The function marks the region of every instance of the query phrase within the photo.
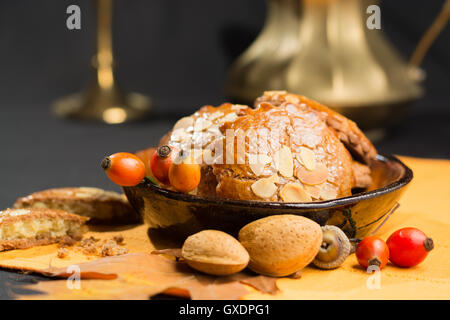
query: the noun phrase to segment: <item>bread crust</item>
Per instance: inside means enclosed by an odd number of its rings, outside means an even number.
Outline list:
[[[371,175],[371,171],[369,167],[356,161],[353,161],[352,166],[353,173],[355,181],[354,186],[354,188],[363,188],[361,189],[367,188],[371,186],[373,182]]]
[[[43,218],[57,219],[61,219],[75,222],[81,224],[86,223],[90,218],[81,216],[71,213],[56,209],[38,208],[29,208],[27,209],[7,209],[0,212],[0,227],[20,221],[28,221]],[[15,214],[23,212],[23,214],[17,215]]]
[[[250,138],[246,140],[246,150],[256,150],[260,153],[273,156],[283,146],[288,146],[292,155],[294,173],[303,166],[295,155],[299,154],[302,148],[307,148],[313,152],[317,161],[326,166],[328,170],[328,177],[326,183],[335,188],[338,197],[350,195],[354,183],[351,168],[352,159],[350,154],[334,134],[312,110],[300,106],[290,105],[273,106],[268,102],[256,109],[248,110],[244,116],[239,117],[236,121],[224,124],[224,130],[230,129],[236,132],[254,129],[270,131],[270,136],[266,139]],[[252,170],[247,159],[246,163],[241,165],[231,164],[213,164],[214,172],[218,182],[217,189],[217,195],[226,198],[252,200],[262,200],[251,189],[252,184],[261,177],[276,174],[276,170],[265,173],[261,176],[257,176]],[[279,174],[280,180],[277,184],[280,188],[289,183],[301,183],[295,174],[291,177],[284,177]],[[271,197],[263,200],[270,201],[282,201],[278,191]],[[234,152],[234,163],[237,163],[238,152]]]
[[[79,215],[89,217],[90,219],[89,223],[94,224],[115,224],[136,223],[140,222],[140,216],[129,204],[123,196],[117,193],[96,188],[84,187],[75,187],[71,188],[63,188],[51,189],[37,192],[27,196],[17,199],[13,208],[38,208],[59,209]]]
[[[297,174],[298,170],[306,167],[298,156],[304,149],[308,149],[317,164],[326,167],[327,172],[326,181],[321,181],[319,185],[305,186],[305,192],[311,195],[310,201],[326,200],[351,195],[351,189],[355,187],[355,178],[352,167],[353,159],[336,130],[328,125],[327,118],[333,111],[316,106],[312,106],[302,103],[295,95],[297,103],[286,103],[277,98],[273,105],[267,97],[260,101],[255,109],[244,106],[237,106],[227,103],[217,107],[205,106],[191,116],[180,119],[171,131],[162,138],[160,145],[168,144],[176,148],[185,150],[200,149],[200,153],[212,150],[213,158],[212,163],[205,163],[204,158],[199,161],[202,165],[202,177],[199,187],[194,193],[203,197],[266,201],[283,201],[280,192],[283,186],[294,183],[298,185],[302,184]],[[292,155],[293,175],[286,177],[277,173],[278,169],[273,167],[273,162],[263,168],[262,172],[256,173],[249,160],[255,151],[273,158],[284,147],[288,147]],[[276,174],[279,178],[276,184],[277,191],[271,196],[263,198],[252,189],[252,185],[260,179]],[[227,164],[227,142],[226,135],[229,130],[237,134],[246,132],[244,153],[240,155],[236,148],[238,137],[234,137],[235,147],[232,164]],[[206,122],[207,129],[194,129],[198,122]],[[260,131],[268,131],[270,136],[259,140]],[[219,145],[222,151],[222,162],[216,161]],[[215,126],[218,130],[218,135],[209,134],[209,130]],[[253,130],[257,131],[255,135],[247,134]],[[231,119],[231,121],[223,121],[223,117]],[[303,201],[309,196],[303,195]],[[216,117],[219,112],[222,117]]]
[[[3,251],[21,249],[25,249],[37,246],[49,245],[50,244],[58,243],[64,238],[62,237],[48,237],[50,238],[36,239],[26,239],[4,240],[0,240],[0,252]],[[79,240],[79,238],[75,239],[73,240]]]
[[[289,93],[285,91],[266,91],[262,97],[257,98],[254,105],[257,107],[264,102],[269,102],[274,105],[279,106],[285,104],[305,105],[314,110],[323,118],[327,125],[335,131],[337,136],[355,157],[357,159],[369,165],[377,155],[377,151],[371,142],[358,127],[355,122],[319,103],[303,96]]]

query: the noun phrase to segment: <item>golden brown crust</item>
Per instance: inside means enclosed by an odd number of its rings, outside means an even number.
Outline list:
[[[228,120],[233,121],[238,117],[242,116],[251,109],[247,106],[239,105],[234,105],[230,103],[225,103],[217,107],[209,105],[204,106],[192,115],[182,118],[176,122],[172,130],[162,137],[160,141],[160,145],[169,145],[178,149],[189,150],[213,150],[218,139],[225,133],[224,129],[224,125]],[[200,160],[202,164],[202,177],[196,193],[205,197],[213,198],[217,196],[216,191],[217,181],[212,169],[211,162],[204,163]],[[203,130],[197,128],[200,125],[207,127]],[[197,121],[201,123],[196,127]]]
[[[17,199],[14,208],[41,208],[58,209],[89,217],[92,224],[109,224],[136,223],[141,220],[138,214],[121,195],[117,193],[96,188],[79,187],[77,188],[62,188],[45,190]]]
[[[284,177],[280,175],[280,180],[277,186],[282,186],[288,183],[301,183],[295,175],[298,169],[304,167],[296,155],[300,154],[302,148],[306,148],[314,153],[316,162],[325,165],[329,171],[326,183],[337,188],[337,197],[350,195],[353,184],[351,168],[351,155],[339,141],[334,134],[313,111],[295,105],[275,107],[267,102],[256,109],[247,111],[246,115],[224,125],[225,130],[230,129],[236,132],[242,131],[247,132],[252,129],[265,129],[269,136],[250,136],[245,142],[246,150],[256,150],[260,153],[273,156],[284,146],[288,146],[292,155],[294,176],[290,177]],[[217,191],[218,196],[235,199],[256,200],[261,200],[251,189],[251,185],[261,177],[276,174],[276,170],[270,171],[270,167],[260,176],[256,175],[249,164],[250,159],[246,158],[246,163],[241,165],[229,164],[214,164],[213,168],[218,182]],[[265,201],[282,201],[278,192]],[[237,163],[239,152],[234,152],[234,163]]]
[[[352,154],[369,163],[376,155],[376,149],[353,122],[326,107],[304,97],[283,92],[266,92],[255,103],[255,109],[244,106],[225,103],[218,107],[206,106],[190,116],[180,119],[169,133],[161,140],[161,144],[168,144],[176,148],[193,151],[195,160],[202,164],[202,177],[199,187],[194,193],[200,196],[246,200],[300,202],[328,200],[351,195],[352,188],[365,186],[369,183],[370,169],[366,166],[356,167],[353,163]],[[255,164],[255,157],[264,162]],[[209,161],[205,161],[205,154]]]
[[[376,149],[370,141],[353,121],[317,102],[300,95],[291,94],[284,91],[269,91],[264,93],[264,95],[255,100],[255,107],[256,107],[263,102],[269,102],[277,106],[291,103],[296,105],[300,105],[304,104],[309,107],[319,112],[328,126],[334,130],[339,138],[345,145],[353,155],[368,164],[376,157],[377,153]]]
[[[369,167],[356,161],[353,161],[352,165],[353,175],[355,180],[354,187],[355,188],[362,188],[364,189],[370,187],[373,183],[371,175],[371,171]]]
[[[55,219],[61,219],[75,222],[81,224],[86,223],[89,219],[88,217],[84,217],[57,209],[37,208],[29,208],[27,209],[7,209],[0,212],[0,227],[19,221],[27,221],[44,218]]]
[[[19,249],[25,249],[30,248],[36,246],[40,246],[52,244],[57,243],[61,241],[62,237],[48,237],[50,238],[34,239],[26,239],[4,240],[0,240],[0,251],[14,250]]]

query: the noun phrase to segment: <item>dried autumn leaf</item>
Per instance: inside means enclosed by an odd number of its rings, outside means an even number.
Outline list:
[[[80,290],[75,290],[67,285],[68,280],[61,280],[43,281],[35,284],[24,286],[23,289],[36,291],[40,294],[26,295],[18,295],[14,298],[22,300],[122,300],[145,300],[165,290],[156,285],[141,284],[135,283],[131,286],[126,279],[117,279],[115,280],[80,280]]]
[[[45,281],[26,286],[25,289],[36,290],[44,293],[37,295],[24,295],[19,297],[25,299],[147,299],[151,296],[163,292],[180,295],[194,299],[238,299],[249,292],[241,283],[245,281],[252,285],[252,278],[259,277],[241,273],[227,277],[216,277],[198,274],[183,263],[178,263],[160,256],[142,253],[137,253],[104,258],[78,265],[81,279],[91,279],[87,281],[81,280],[81,290],[74,290],[67,286],[67,280]],[[72,275],[66,268],[50,268],[39,272],[55,277],[68,277]],[[272,281],[260,279],[255,281],[254,287],[262,291],[265,290],[274,291]],[[266,286],[258,285],[261,281]]]
[[[151,254],[167,256],[171,257],[175,259],[175,261],[178,261],[183,258],[182,257],[181,253],[181,249],[177,248],[173,248],[175,249],[167,249],[155,250],[151,252]]]
[[[277,278],[260,275],[260,276],[253,277],[242,280],[240,282],[251,286],[259,291],[264,293],[275,294],[279,291],[279,289],[276,283]]]
[[[296,174],[297,177],[302,183],[310,185],[315,185],[323,183],[327,180],[328,176],[328,170],[326,166],[322,164],[318,164],[320,165],[316,165],[316,169],[313,171],[308,170],[302,166],[301,166],[297,169]]]
[[[301,185],[297,183],[288,183],[281,189],[279,194],[283,201],[288,202],[308,202],[312,201],[311,197],[307,194]]]

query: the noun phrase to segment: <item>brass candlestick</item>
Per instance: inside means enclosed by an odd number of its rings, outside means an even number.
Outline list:
[[[89,87],[86,91],[69,96],[55,102],[54,107],[54,111],[58,116],[101,121],[110,124],[117,124],[144,118],[149,112],[151,108],[150,99],[142,94],[136,93],[132,93],[124,94],[116,84],[114,72],[114,59],[112,47],[112,19],[113,7],[112,0],[96,0],[97,18],[97,53],[93,58],[93,69],[94,77]]]
[[[226,85],[226,91],[233,100],[243,103],[250,103],[265,90],[286,90],[310,97],[331,107],[356,121],[363,129],[374,129],[385,128],[397,123],[402,118],[409,103],[423,95],[423,90],[420,84],[422,72],[418,67],[417,58],[409,65],[404,61],[379,30],[366,28],[366,10],[369,5],[379,3],[374,0],[269,0],[267,19],[262,32],[252,45],[237,60],[231,67]],[[429,46],[423,45],[423,49],[416,56],[422,57]],[[447,15],[440,19],[439,26],[445,25]],[[443,12],[447,12],[448,0]]]

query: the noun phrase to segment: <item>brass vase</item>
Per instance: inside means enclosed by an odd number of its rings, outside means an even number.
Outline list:
[[[367,7],[378,2],[373,0],[268,0],[268,12],[264,28],[253,44],[235,61],[230,70],[226,84],[226,92],[235,101],[249,104],[265,90],[286,90],[307,96],[333,108],[356,121],[364,129],[377,129],[392,126],[401,120],[410,102],[420,97],[424,93],[420,83],[423,78],[423,73],[417,66],[421,60],[415,61],[415,65],[407,64],[384,36],[381,30],[367,28],[366,20],[369,16],[366,12]],[[427,48],[422,48],[422,57]]]

